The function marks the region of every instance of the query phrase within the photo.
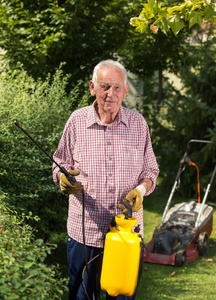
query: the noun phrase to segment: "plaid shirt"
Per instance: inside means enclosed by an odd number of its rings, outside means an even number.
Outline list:
[[[147,124],[143,117],[137,112],[128,109],[121,106],[116,119],[111,125],[107,126],[102,123],[95,110],[93,102],[93,105],[79,109],[72,113],[65,126],[64,131],[57,149],[53,156],[57,163],[69,170],[74,169],[80,171],[80,175],[76,177],[77,181],[81,181],[84,187],[85,201],[85,227],[86,245],[98,247],[103,247],[103,239],[109,228],[112,217],[122,212],[116,206],[124,199],[128,192],[135,188],[143,178],[150,178],[153,183],[151,190],[146,194],[148,195],[154,190],[159,171],[155,156],[153,151]],[[69,205],[67,227],[68,235],[77,241],[83,244],[82,225],[82,193],[69,195]],[[132,215],[137,218],[141,229],[140,233],[143,234],[143,209]],[[56,176],[60,169],[53,163],[53,179],[57,186],[59,186]]]

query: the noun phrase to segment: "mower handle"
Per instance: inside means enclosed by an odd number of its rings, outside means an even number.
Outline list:
[[[185,152],[183,157],[181,161],[180,162],[180,167],[179,169],[173,186],[171,192],[166,206],[161,220],[161,225],[162,225],[164,221],[169,208],[171,204],[172,199],[176,189],[177,189],[178,182],[180,178],[181,174],[184,170],[185,166],[189,163],[190,159],[188,155],[188,153],[190,150],[190,144],[193,143],[200,143],[211,144],[215,146],[215,150],[216,149],[216,145],[214,142],[206,140],[201,140],[191,139],[188,143],[186,148],[186,152]],[[198,226],[198,222],[199,220],[205,204],[207,197],[208,194],[213,181],[216,174],[216,164],[215,167],[209,184],[208,184],[206,192],[203,199],[201,209],[197,218],[195,226],[197,227]]]
[[[192,139],[188,142],[186,150],[187,149],[186,153],[187,152],[188,153],[190,149],[190,144],[193,143],[202,143],[211,144],[215,146],[216,149],[216,144],[214,142],[207,140],[200,140]]]
[[[184,153],[183,157],[180,162],[180,167],[176,177],[175,181],[178,181],[180,177],[182,172],[184,171],[185,167],[190,161],[190,159],[188,155],[189,152],[191,147],[190,147],[192,143],[199,143],[212,144],[215,148],[216,150],[216,144],[213,142],[208,140],[204,140],[190,139],[188,143],[186,149],[185,153]],[[216,167],[213,172],[213,175],[211,179],[211,184],[216,173]]]
[[[187,154],[190,150],[190,144],[193,143],[199,143],[212,144],[215,148],[216,150],[216,144],[214,142],[207,140],[200,140],[192,139],[188,142],[187,146],[187,150],[186,152]],[[216,166],[215,166],[210,182],[210,187],[216,174]]]

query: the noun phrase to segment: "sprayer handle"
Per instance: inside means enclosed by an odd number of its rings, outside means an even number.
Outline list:
[[[132,205],[127,201],[122,202],[125,204],[123,204],[126,209],[127,209],[127,213],[125,214],[125,218],[128,219],[128,218],[132,218]]]
[[[66,177],[69,182],[74,183],[76,182],[76,179],[62,166],[60,166],[60,169],[61,173],[65,174]]]

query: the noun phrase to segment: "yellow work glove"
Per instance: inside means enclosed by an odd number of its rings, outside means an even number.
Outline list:
[[[137,212],[141,209],[142,205],[143,198],[146,193],[146,189],[143,185],[139,185],[138,187],[129,192],[121,204],[118,204],[118,208],[120,208],[121,209],[123,214],[127,215],[128,213],[128,203],[132,206],[132,210],[133,212]]]
[[[66,175],[62,173],[60,177],[60,185],[61,191],[65,193],[66,194],[75,194],[81,192],[83,190],[83,186],[82,186],[81,182],[76,182],[78,181],[73,182],[69,182],[66,177]],[[75,170],[69,170],[68,173],[69,173],[73,176],[76,176],[80,174],[80,172]]]

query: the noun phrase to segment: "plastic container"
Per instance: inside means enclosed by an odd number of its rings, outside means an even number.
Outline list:
[[[107,292],[109,295],[114,297],[120,294],[127,296],[132,296],[136,289],[140,258],[141,249],[140,240],[138,233],[132,231],[132,227],[136,225],[137,219],[132,217],[126,220],[124,215],[119,215],[114,218],[119,228],[112,227],[106,236],[105,241],[103,260],[102,264],[101,279],[101,289]]]

